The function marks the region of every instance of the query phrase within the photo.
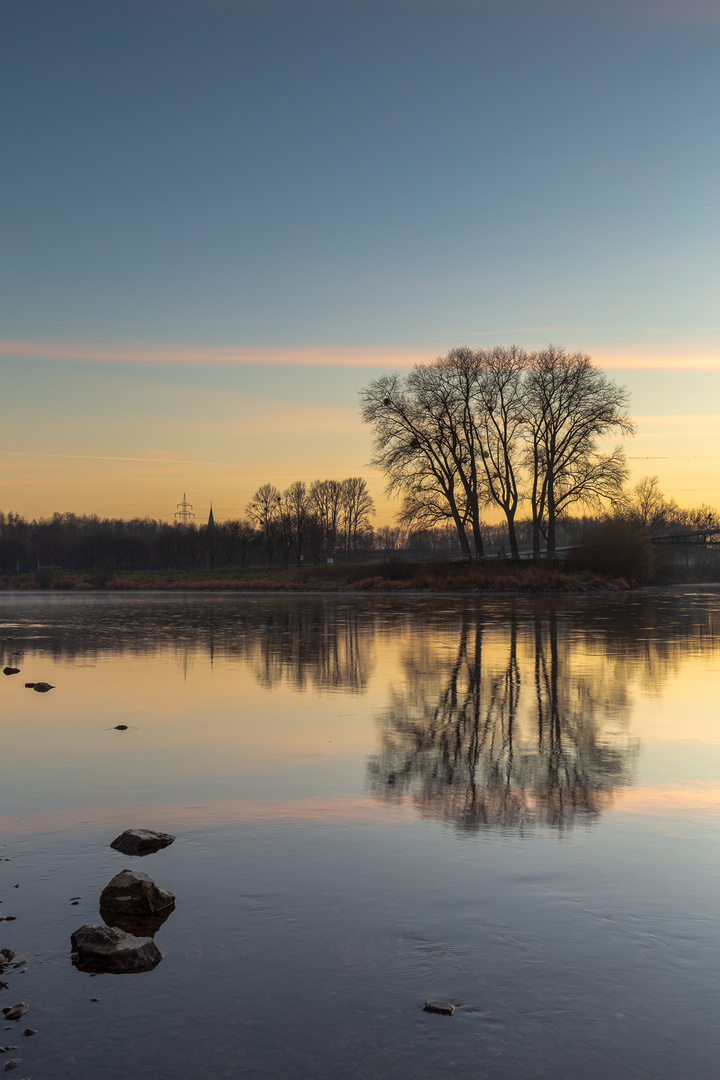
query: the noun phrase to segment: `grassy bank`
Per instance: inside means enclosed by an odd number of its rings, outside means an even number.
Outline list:
[[[573,592],[600,589],[629,587],[625,581],[565,570],[558,564],[500,561],[469,563],[436,559],[418,563],[392,559],[384,563],[352,564],[312,567],[285,567],[183,571],[133,572],[96,571],[81,573],[43,569],[31,574],[0,574],[0,590],[88,591],[92,590],[123,591],[161,590],[172,591],[320,591],[395,592],[412,591]]]

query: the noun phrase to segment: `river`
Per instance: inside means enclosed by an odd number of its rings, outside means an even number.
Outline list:
[[[720,590],[701,588],[572,597],[350,597],[0,594],[2,665],[21,669],[0,681],[0,945],[17,953],[0,989],[2,1007],[28,1002],[28,1014],[0,1031],[1,1063],[21,1059],[16,1076],[36,1080],[194,1080],[198,1077],[402,1080],[624,1080],[713,1080],[717,1077],[720,938]],[[143,871],[176,896],[176,908],[154,936],[164,958],[152,972],[89,975],[71,964],[70,936],[81,924],[99,922],[98,897],[112,876],[126,867]],[[128,826],[164,830],[177,837],[171,846],[143,858],[124,857],[108,845]],[[455,1004],[452,1017],[422,1010],[431,998]],[[46,694],[24,687],[40,680],[54,685]]]

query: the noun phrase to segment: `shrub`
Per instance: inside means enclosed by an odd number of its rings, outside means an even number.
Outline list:
[[[636,583],[652,580],[655,570],[655,552],[645,530],[629,522],[618,519],[608,519],[585,530],[581,535],[579,545],[569,553],[567,564],[570,570],[585,570]]]

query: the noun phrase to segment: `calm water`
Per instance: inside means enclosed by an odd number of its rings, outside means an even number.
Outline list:
[[[561,599],[335,599],[219,596],[0,596],[2,660],[22,673],[1,679],[0,862],[0,917],[0,944],[29,962],[3,975],[0,1005],[28,1001],[29,1012],[0,1036],[23,1063],[13,1075],[38,1080],[188,1080],[205,1077],[399,1080],[717,1078],[720,951],[720,592],[691,590],[663,594]],[[70,933],[84,923],[98,921],[98,894],[124,865],[143,870],[178,897],[176,909],[155,936],[165,959],[147,975],[89,976],[70,964]],[[120,855],[107,845],[129,825],[167,830],[179,837],[170,848],[139,860]],[[452,1018],[422,1012],[429,997],[457,1005]],[[40,679],[57,687],[43,696],[23,687]]]

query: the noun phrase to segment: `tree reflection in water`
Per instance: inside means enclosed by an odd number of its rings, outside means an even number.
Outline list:
[[[255,676],[264,687],[272,689],[285,682],[296,689],[342,690],[347,693],[361,693],[365,691],[374,662],[373,635],[367,633],[367,627],[359,623],[357,613],[340,605],[300,605],[279,607],[262,626],[248,648],[249,662]]]
[[[466,831],[492,825],[517,828],[539,823],[565,830],[579,819],[591,822],[611,801],[616,787],[628,784],[637,747],[620,729],[627,710],[624,680],[618,678],[618,668],[581,656],[574,670],[568,637],[560,640],[557,613],[553,610],[521,621],[512,610],[505,631],[484,622],[479,613],[468,612],[461,617],[456,650],[449,656],[432,644],[405,658],[405,684],[381,719],[382,752],[369,760],[368,771],[369,787],[380,798],[391,802],[411,799],[423,814],[451,821]]]

